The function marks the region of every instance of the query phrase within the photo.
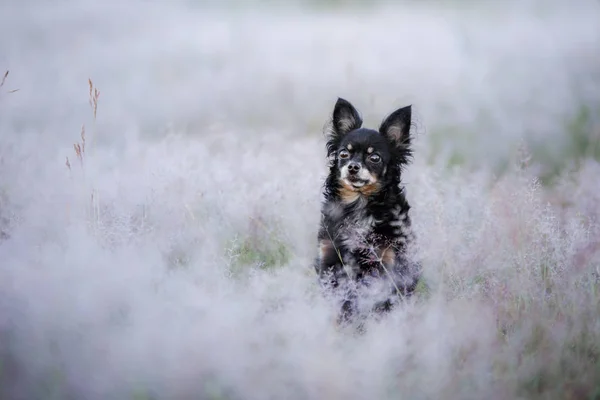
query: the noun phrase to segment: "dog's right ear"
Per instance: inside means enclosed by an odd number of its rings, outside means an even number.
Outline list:
[[[388,138],[395,147],[407,149],[410,147],[411,138],[409,134],[411,124],[412,112],[412,106],[410,105],[395,111],[386,118],[382,123],[379,129],[380,132]]]
[[[352,104],[343,98],[338,98],[333,111],[333,126],[334,134],[340,137],[352,131],[361,127],[363,122],[358,112]]]

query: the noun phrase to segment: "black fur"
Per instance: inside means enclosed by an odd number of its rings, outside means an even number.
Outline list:
[[[327,134],[326,150],[329,161],[329,172],[324,185],[324,202],[322,206],[320,228],[318,234],[319,254],[315,263],[315,268],[321,283],[326,288],[344,295],[341,308],[340,322],[345,321],[357,312],[358,297],[361,287],[368,287],[375,281],[386,282],[385,297],[374,303],[371,310],[379,313],[389,311],[400,296],[410,296],[414,291],[420,275],[420,265],[409,260],[406,255],[407,246],[414,239],[409,214],[410,207],[401,184],[401,173],[412,157],[410,129],[411,123],[411,106],[398,109],[384,119],[378,130],[362,128],[362,120],[356,109],[346,100],[339,98],[333,112],[331,128]]]

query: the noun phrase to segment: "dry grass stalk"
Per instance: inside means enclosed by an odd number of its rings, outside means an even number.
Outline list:
[[[82,167],[83,167],[86,150],[86,134],[85,123],[81,129],[80,135],[81,139],[81,142],[77,142],[73,144],[73,146],[76,156],[79,160]],[[94,125],[95,125],[97,113],[98,103],[100,92],[94,85],[91,79],[88,79],[89,89],[89,103],[92,109],[94,118]],[[71,170],[71,165],[67,156],[66,165],[69,170]],[[8,71],[4,76],[8,75]]]
[[[3,76],[2,80],[0,82],[0,87],[1,87],[5,84],[6,78],[7,78],[9,74],[9,70],[7,70]]]
[[[91,139],[91,144],[93,148],[95,144],[95,128],[97,116],[98,103],[100,92],[94,85],[92,80],[88,78],[89,92],[89,103],[93,113],[93,132]]]
[[[89,156],[89,150],[86,144],[87,140],[85,124],[83,123],[80,134],[81,141],[73,142],[73,149],[82,169],[84,179],[85,181],[85,169],[84,167],[86,155]],[[93,122],[95,127],[97,113],[98,103],[100,92],[94,85],[91,79],[88,79],[89,89],[89,103],[92,109],[94,120]],[[98,195],[92,186],[90,198],[91,202],[91,209],[92,219],[94,227],[99,223],[100,206],[99,205]],[[67,156],[66,159],[65,164],[69,171],[72,172],[71,164],[69,159]],[[92,140],[93,142],[94,135],[92,135]]]
[[[89,89],[89,103],[93,110],[94,119],[96,119],[97,113],[98,100],[100,93],[100,92],[96,87],[95,88],[91,79],[88,79]]]
[[[86,141],[85,134],[85,125],[82,125],[81,134],[80,132],[81,139],[81,143],[77,142],[73,144],[73,146],[76,156],[79,160],[81,166],[83,167],[85,155],[85,145]],[[68,169],[71,170],[70,163],[67,156],[66,165]]]
[[[93,122],[92,147],[94,147],[95,141],[95,130],[97,115],[98,104],[98,100],[100,95],[100,91],[95,87],[90,77],[88,80],[89,88],[89,103],[92,109],[94,118]],[[100,213],[99,196],[92,187],[91,201],[92,203],[92,212],[94,215],[94,220],[98,225],[100,222]],[[82,139],[83,147],[85,150],[85,131],[86,130],[82,129]]]
[[[7,70],[4,74],[0,82],[0,88],[3,87],[9,74],[9,70]],[[20,90],[18,89],[13,89],[8,91],[9,95],[10,93],[14,93]]]

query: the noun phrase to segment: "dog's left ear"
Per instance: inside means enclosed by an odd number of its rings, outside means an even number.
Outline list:
[[[356,108],[348,101],[342,98],[338,98],[333,111],[333,126],[336,135],[343,136],[349,132],[361,127],[363,122]]]
[[[390,114],[382,123],[379,129],[380,133],[387,137],[396,147],[409,147],[411,138],[409,134],[411,122],[412,106],[410,105],[399,109]]]

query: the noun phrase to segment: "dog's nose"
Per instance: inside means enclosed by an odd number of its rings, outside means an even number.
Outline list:
[[[359,164],[355,162],[351,162],[348,166],[348,170],[350,174],[354,175],[355,174],[360,170],[360,166]]]

